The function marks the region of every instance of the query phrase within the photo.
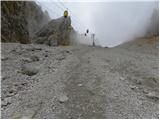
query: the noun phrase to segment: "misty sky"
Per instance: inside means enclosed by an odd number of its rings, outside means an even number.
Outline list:
[[[152,24],[158,25],[158,14],[155,18],[154,22],[155,23],[151,22],[153,16],[153,12],[156,10],[159,11],[158,8],[158,0],[152,0],[152,2],[148,0],[138,1],[120,1],[116,0],[108,1],[107,0],[102,2],[93,1],[89,0],[89,2],[79,2],[79,0],[76,2],[71,2],[76,0],[69,0],[68,1],[70,2],[63,2],[67,0],[49,0],[41,1],[43,0],[38,0],[37,3],[41,6],[43,10],[47,10],[51,18],[57,18],[62,16],[63,15],[63,11],[68,8],[69,12],[69,14],[71,17],[72,22],[72,26],[80,33],[84,33],[88,27],[89,31],[90,29],[90,33],[95,33],[99,43],[102,47],[112,47],[127,41],[135,39],[136,37],[140,37],[145,35],[151,23]]]

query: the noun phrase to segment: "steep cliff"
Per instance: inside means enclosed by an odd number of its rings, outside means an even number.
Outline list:
[[[1,4],[1,36],[2,42],[16,42],[25,43],[29,43],[29,33],[27,27],[27,22],[25,18],[25,2],[23,1],[2,1]]]
[[[28,24],[28,28],[29,36],[32,37],[33,37],[36,32],[45,24],[49,22],[51,19],[47,11],[44,12],[40,9],[42,8],[35,3],[36,2],[29,1],[27,3],[26,1],[25,16]]]
[[[50,18],[47,12],[43,12],[39,6],[34,2],[30,1],[1,1],[1,30],[2,42],[15,42],[26,43],[30,43],[30,39],[34,34],[37,31],[45,24],[50,20]]]

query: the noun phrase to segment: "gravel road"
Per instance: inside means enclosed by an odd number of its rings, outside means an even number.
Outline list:
[[[112,119],[121,118],[159,118],[159,113],[158,102],[159,100],[158,91],[158,86],[159,82],[158,77],[158,49],[156,45],[129,44],[129,43],[113,48],[104,48],[80,45],[78,46],[69,46],[51,47],[43,45],[35,45],[31,44],[27,45],[15,43],[2,43],[1,47],[2,51],[1,62],[2,60],[1,75],[2,75],[1,82],[1,99],[2,103],[1,108],[1,118],[70,118],[108,118]]]

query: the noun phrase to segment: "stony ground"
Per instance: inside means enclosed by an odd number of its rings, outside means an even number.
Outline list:
[[[158,77],[158,45],[154,43],[131,42],[114,48],[103,48],[79,45],[81,46],[55,47],[50,47],[43,45],[26,45],[15,43],[2,43],[1,47],[2,51],[1,59],[2,63],[1,72],[2,76],[1,83],[2,84],[1,89],[2,93],[1,98],[2,102],[1,109],[2,118],[113,118],[111,119],[120,118],[159,118],[159,113],[158,102],[159,98],[158,93],[158,86],[159,82]]]

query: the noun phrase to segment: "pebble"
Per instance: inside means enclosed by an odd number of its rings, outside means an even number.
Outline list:
[[[1,104],[2,108],[4,106],[10,105],[8,104],[11,104],[11,97],[8,97],[4,99]]]
[[[5,80],[10,77],[8,76],[2,76],[2,80]]]
[[[79,87],[83,86],[81,85],[83,84],[78,84]]]
[[[65,95],[61,96],[60,95],[59,101],[60,103],[64,103],[64,102],[68,101],[68,97]]]
[[[22,68],[22,73],[27,75],[32,76],[38,73],[39,72],[39,68],[37,66],[29,65],[25,64],[27,65],[23,65]]]
[[[33,61],[29,58],[22,58],[22,61],[29,63]]]
[[[125,78],[124,77],[120,77],[120,80],[125,80]]]
[[[16,87],[13,87],[7,92],[6,97],[10,97],[16,94],[17,94],[17,90]]]
[[[135,89],[137,89],[137,86],[132,86],[131,84],[130,88],[134,90]]]
[[[8,57],[2,56],[1,55],[1,60],[4,61],[8,59]]]
[[[158,94],[157,96],[155,92],[150,92],[145,95],[148,97],[153,99],[156,98],[154,99],[159,99],[159,98]]]
[[[40,60],[38,56],[31,56],[32,61],[39,61]]]

